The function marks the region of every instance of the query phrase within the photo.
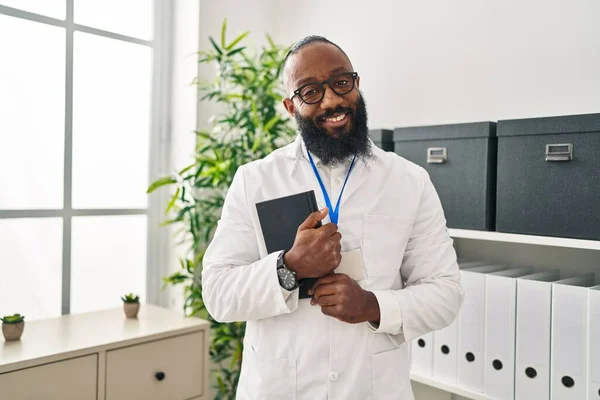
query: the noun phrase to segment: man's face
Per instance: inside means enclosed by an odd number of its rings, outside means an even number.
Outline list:
[[[308,83],[321,82],[341,73],[353,71],[352,65],[346,56],[341,51],[331,44],[318,42],[309,45],[302,49],[288,60],[287,75],[287,89],[291,98],[293,91]],[[316,104],[307,104],[296,95],[293,100],[285,99],[284,104],[288,112],[293,116],[297,113],[304,118],[310,118],[315,126],[321,129],[331,136],[338,137],[349,132],[352,126],[351,114],[355,114],[357,101],[359,96],[359,78],[357,78],[353,90],[345,95],[340,96],[333,92],[329,86],[325,84],[325,94],[322,100]],[[340,121],[335,121],[341,117],[343,117]]]
[[[321,101],[310,105],[297,95],[290,99],[284,99],[284,105],[289,114],[295,117],[301,134],[307,146],[308,150],[316,154],[325,164],[339,162],[352,155],[364,156],[369,154],[369,148],[366,107],[359,89],[359,77],[357,77],[352,90],[347,93],[340,95],[335,93],[328,84],[324,84],[324,95]],[[287,75],[286,88],[292,97],[294,90],[298,89],[309,83],[319,83],[345,73],[353,72],[352,66],[345,54],[332,44],[316,42],[308,45],[289,58],[285,73]],[[336,81],[338,85],[336,91],[341,92],[340,87],[346,84],[346,81]]]

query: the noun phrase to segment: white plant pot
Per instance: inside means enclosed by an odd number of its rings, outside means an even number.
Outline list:
[[[4,337],[6,341],[15,341],[20,340],[24,330],[25,321],[17,323],[2,323],[2,330]]]
[[[139,311],[140,306],[140,302],[129,303],[125,302],[123,303],[125,315],[129,318],[136,318]]]

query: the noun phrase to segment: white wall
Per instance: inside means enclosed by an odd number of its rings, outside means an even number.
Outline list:
[[[213,49],[208,39],[211,35],[219,44],[222,22],[227,17],[227,41],[230,41],[246,30],[252,33],[243,41],[252,48],[258,48],[267,42],[264,34],[268,33],[273,36],[277,14],[276,0],[256,0],[250,1],[228,0],[200,0],[200,50],[207,50]],[[206,129],[209,125],[208,118],[219,110],[217,106],[203,102],[198,109],[198,129]],[[208,65],[202,63],[199,67],[199,77],[213,81],[215,74],[214,64]]]
[[[464,0],[458,1],[436,0],[415,1],[397,0],[364,1],[340,0],[321,1],[306,0],[301,2],[278,2],[277,25],[274,37],[281,41],[292,42],[310,34],[320,34],[339,44],[348,54],[361,77],[361,90],[365,93],[372,128],[486,120],[595,112],[600,111],[600,3],[596,0]]]
[[[197,102],[196,87],[190,84],[197,75],[197,57],[200,19],[199,4],[198,0],[174,0],[173,53],[173,59],[171,79],[172,86],[170,152],[170,171],[179,170],[193,162],[193,155],[196,137],[194,133],[197,119]],[[169,245],[166,257],[168,264],[166,275],[180,270],[178,256],[183,255],[187,247],[176,247],[173,240],[169,240]],[[179,311],[183,309],[183,288],[176,288],[169,286],[166,292],[168,306]],[[172,226],[168,228],[170,239],[179,227]]]

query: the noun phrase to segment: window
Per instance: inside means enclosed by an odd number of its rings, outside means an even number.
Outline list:
[[[132,291],[139,293],[143,301],[156,302],[159,293],[157,243],[168,238],[158,230],[162,198],[150,202],[145,192],[150,181],[163,171],[163,154],[167,153],[163,122],[168,120],[162,99],[170,93],[165,71],[168,66],[169,25],[163,17],[169,14],[170,0],[0,0],[0,196],[0,315],[22,313],[29,320],[119,306],[121,294]]]

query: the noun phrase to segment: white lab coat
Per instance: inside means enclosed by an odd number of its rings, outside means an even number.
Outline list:
[[[374,157],[366,162],[357,160],[346,186],[340,207],[339,225],[343,251],[360,247],[367,279],[361,285],[374,293],[379,303],[381,314],[380,326],[376,328],[367,323],[348,324],[322,314],[319,306],[311,306],[308,299],[298,300],[298,289],[290,293],[280,287],[276,272],[276,260],[279,252],[267,254],[255,207],[257,202],[314,189],[320,209],[325,206],[321,189],[307,158],[304,144],[299,136],[293,143],[275,151],[263,159],[240,167],[229,190],[215,235],[205,254],[202,276],[203,298],[209,312],[218,322],[247,321],[242,370],[236,398],[244,400],[333,399],[413,400],[409,374],[408,341],[448,325],[454,320],[462,302],[463,294],[456,257],[438,196],[424,169],[392,153],[373,147]],[[316,162],[334,207],[349,165],[331,170]]]

